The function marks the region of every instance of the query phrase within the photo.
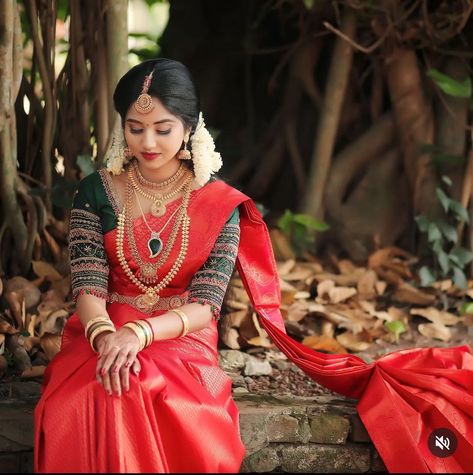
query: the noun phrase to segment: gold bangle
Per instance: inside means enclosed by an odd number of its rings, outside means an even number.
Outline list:
[[[94,351],[97,351],[95,347],[94,346],[94,341],[97,336],[102,333],[107,332],[116,332],[116,331],[115,327],[109,325],[107,326],[102,326],[98,328],[93,331],[89,338],[89,341],[90,345]]]
[[[99,322],[95,322],[91,325],[89,327],[86,332],[86,337],[88,340],[90,336],[94,330],[102,326],[105,326],[114,327],[113,323],[109,321],[97,321]]]
[[[138,351],[141,351],[146,345],[146,334],[143,328],[139,325],[137,325],[135,321],[130,321],[122,326],[131,329],[135,334],[138,337],[140,345]]]
[[[150,346],[153,341],[153,334],[149,327],[144,319],[140,319],[135,321],[135,323],[141,327],[145,333],[146,335],[146,343],[145,347],[146,347]]]
[[[180,318],[182,321],[183,325],[183,329],[181,333],[180,333],[178,337],[184,337],[189,331],[189,321],[187,315],[181,310],[182,309],[176,308],[171,310],[171,311],[176,313]]]
[[[88,321],[85,327],[85,334],[87,338],[87,333],[89,329],[93,324],[101,321],[105,321],[110,322],[113,326],[113,323],[109,317],[105,315],[97,315],[96,317]]]

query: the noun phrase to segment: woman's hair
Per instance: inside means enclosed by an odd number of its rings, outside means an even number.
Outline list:
[[[181,119],[185,126],[191,128],[191,133],[195,130],[199,117],[200,105],[197,90],[188,68],[178,61],[164,58],[159,58],[145,61],[131,68],[119,81],[114,91],[113,98],[115,108],[121,117],[123,126],[128,110],[141,93],[145,77],[153,71],[153,75],[148,94],[159,99],[169,112]]]

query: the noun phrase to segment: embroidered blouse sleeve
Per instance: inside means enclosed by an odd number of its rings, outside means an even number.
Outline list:
[[[80,294],[91,294],[106,299],[108,288],[108,280],[109,268],[104,243],[101,219],[97,211],[98,207],[96,197],[95,188],[101,184],[95,172],[81,181],[78,191],[74,198],[70,221],[69,242],[69,253],[71,272],[71,280],[72,294],[75,302]]]
[[[210,305],[214,316],[217,320],[220,318],[220,312],[223,301],[234,267],[237,256],[240,236],[239,217],[238,206],[232,213],[220,233],[209,256],[203,266],[197,271],[192,280],[189,289],[188,302],[194,302]]]

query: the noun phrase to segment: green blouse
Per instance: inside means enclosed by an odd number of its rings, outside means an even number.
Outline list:
[[[109,198],[110,194],[110,178],[106,176],[107,171],[103,169],[89,175],[80,182],[78,190],[74,198],[70,221],[69,246],[72,291],[74,300],[83,293],[95,295],[104,299],[108,299],[108,287],[109,265],[104,246],[103,235],[117,226],[117,209]],[[187,290],[189,291],[187,301],[210,305],[215,318],[219,318],[222,304],[236,261],[240,236],[238,207],[236,207],[223,227],[206,262],[195,274]]]

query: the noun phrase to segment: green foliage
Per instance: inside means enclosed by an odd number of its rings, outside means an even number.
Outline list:
[[[461,306],[460,311],[460,313],[463,314],[473,314],[473,302],[466,302]]]
[[[433,68],[428,70],[427,75],[432,78],[441,90],[447,94],[451,96],[463,98],[470,98],[472,94],[472,86],[470,77],[465,78],[463,82],[458,81],[448,76]]]
[[[427,286],[436,280],[439,275],[443,278],[452,276],[456,286],[463,289],[467,288],[467,280],[464,271],[465,267],[473,260],[473,253],[467,249],[457,245],[458,237],[455,225],[459,222],[464,222],[469,223],[469,217],[465,208],[457,201],[450,198],[442,188],[436,187],[436,195],[442,206],[445,213],[445,218],[441,219],[430,219],[424,215],[415,216],[415,220],[420,231],[426,234],[430,251],[436,264],[436,268],[432,269],[427,266],[423,266],[419,271],[419,276],[422,286]],[[447,186],[451,186],[451,180],[447,177],[443,175],[442,180]]]
[[[330,227],[325,223],[321,222],[309,215],[292,213],[290,210],[286,210],[283,216],[278,220],[277,225],[281,230],[289,239],[297,255],[301,255],[312,246],[315,241],[315,233],[326,231]]]
[[[406,332],[406,328],[403,322],[399,320],[395,320],[393,321],[385,321],[384,325],[388,331],[394,334],[395,342],[398,343],[400,335],[404,332]]]

